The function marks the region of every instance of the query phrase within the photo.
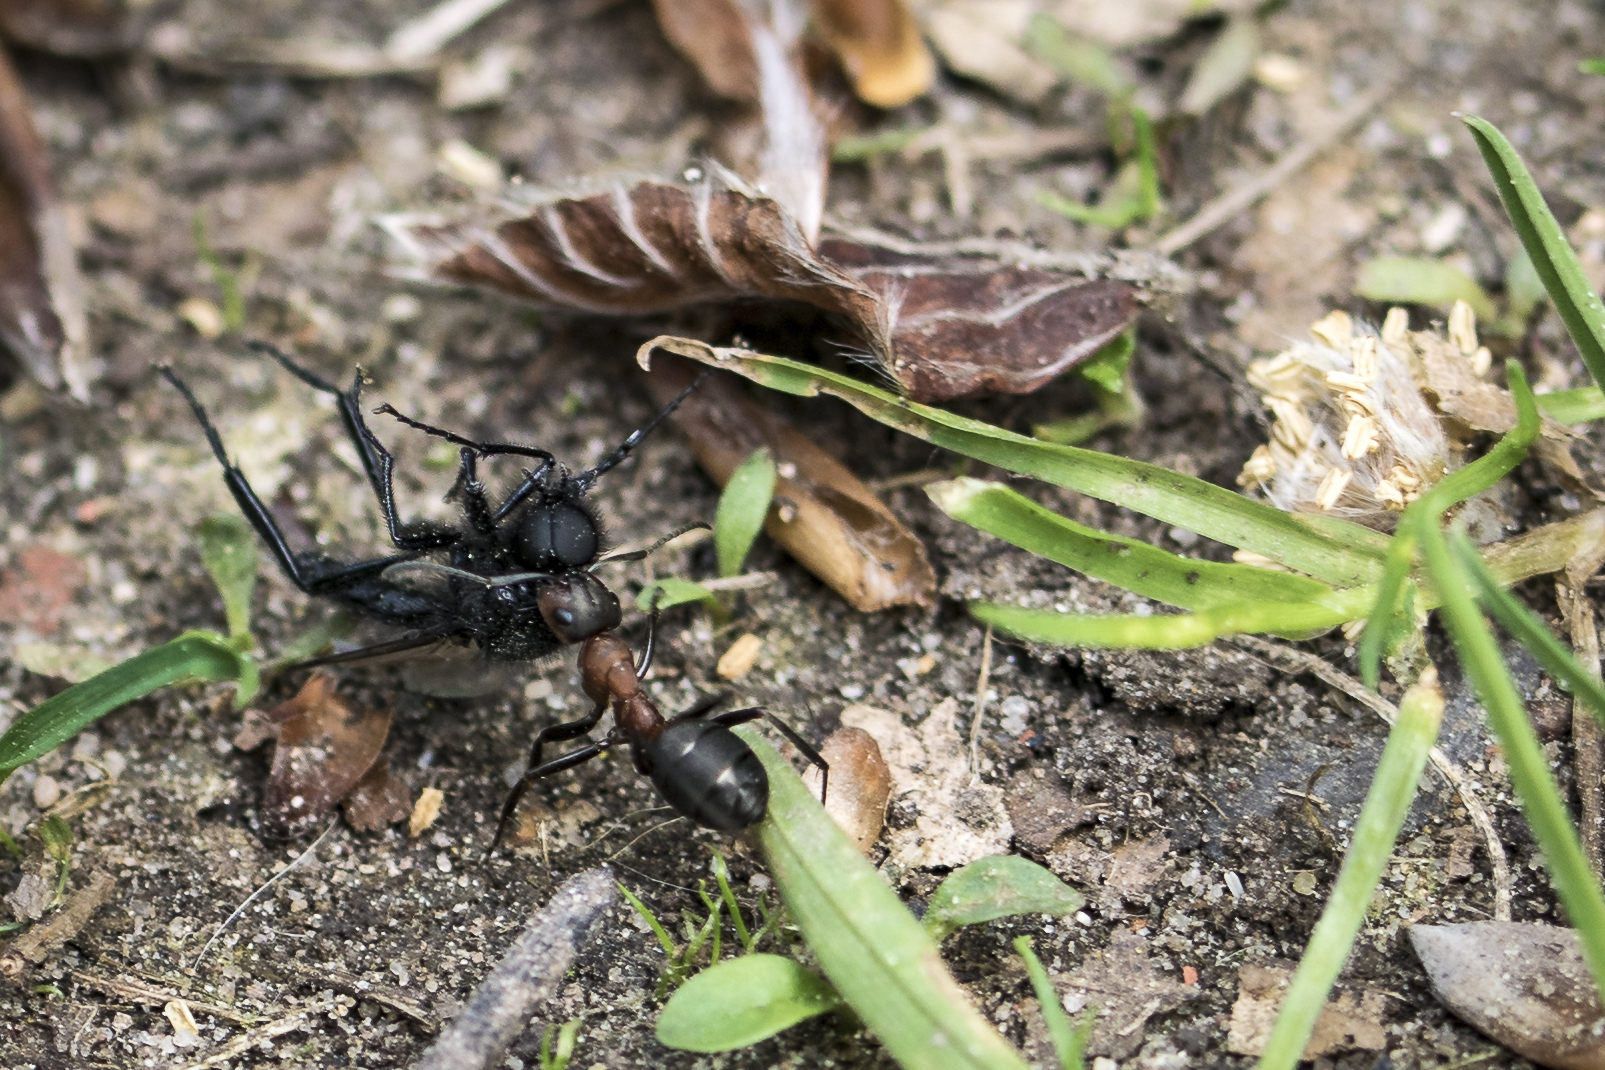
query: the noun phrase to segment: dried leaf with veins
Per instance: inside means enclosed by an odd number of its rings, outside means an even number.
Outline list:
[[[336,679],[331,673],[314,672],[298,694],[272,711],[267,717],[278,726],[278,739],[262,809],[265,832],[275,838],[294,838],[315,828],[332,808],[347,797],[374,765],[389,731],[391,713],[353,705],[336,694]]]
[[[1415,925],[1406,930],[1439,999],[1453,1013],[1493,1039],[1534,1062],[1561,1070],[1600,1070],[1605,1067],[1605,1013],[1598,988],[1584,962],[1575,931],[1541,924],[1492,921],[1443,925]]]
[[[702,303],[757,298],[800,301],[841,317],[856,344],[872,354],[881,370],[915,401],[935,402],[986,392],[1029,393],[1091,355],[1127,327],[1138,314],[1134,287],[1120,280],[1091,280],[1071,272],[974,256],[928,256],[841,237],[826,238],[817,251],[785,208],[726,172],[690,189],[649,180],[595,194],[549,200],[469,218],[391,217],[385,221],[418,274],[443,281],[488,286],[551,308],[637,316]]]
[[[935,579],[921,543],[852,473],[779,416],[747,397],[729,377],[718,373],[682,402],[672,419],[687,437],[700,464],[722,486],[739,464],[761,445],[769,448],[780,470],[764,531],[809,570],[860,611],[869,612],[903,604],[930,605],[935,596]],[[652,358],[648,386],[656,400],[664,404],[695,379],[694,365],[665,353]],[[700,346],[687,340],[658,338],[641,349],[644,355],[659,347],[673,352],[678,345]]]
[[[80,402],[88,400],[87,325],[83,288],[63,209],[50,177],[46,150],[32,122],[30,105],[6,53],[0,47],[0,345],[9,350],[37,381],[52,389],[67,388]]]

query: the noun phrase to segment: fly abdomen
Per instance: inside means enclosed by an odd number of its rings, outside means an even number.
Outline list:
[[[701,720],[685,720],[670,724],[655,738],[640,747],[655,786],[675,810],[704,827],[727,832],[742,830],[759,822],[765,815],[768,796],[767,775],[755,753],[738,737],[725,726]]]

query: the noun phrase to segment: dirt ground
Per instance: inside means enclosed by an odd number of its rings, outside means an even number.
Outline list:
[[[514,3],[450,46],[453,56],[511,43],[518,73],[499,106],[448,113],[426,79],[206,75],[139,60],[92,64],[15,52],[65,199],[73,206],[99,364],[90,410],[58,404],[17,378],[0,398],[0,567],[17,570],[47,547],[64,605],[0,627],[0,723],[65,686],[18,664],[20,645],[70,666],[123,659],[193,627],[222,628],[221,603],[199,560],[196,524],[234,506],[183,402],[152,373],[167,360],[191,380],[244,469],[302,536],[360,555],[384,544],[376,510],[330,404],[233,343],[203,341],[177,311],[187,297],[218,298],[191,236],[194,216],[245,283],[250,332],[284,340],[332,379],[367,368],[373,398],[468,435],[534,441],[579,468],[653,414],[630,358],[645,337],[710,321],[617,321],[534,313],[502,299],[396,280],[372,216],[464,198],[433,162],[440,144],[460,137],[536,186],[618,175],[678,175],[724,115],[659,32],[645,0]],[[267,750],[240,752],[230,687],[175,689],[126,707],[0,788],[0,823],[20,837],[49,796],[115,773],[115,785],[74,821],[78,882],[98,870],[116,878],[112,898],[80,936],[0,992],[0,1067],[190,1066],[269,1022],[290,1028],[229,1058],[231,1067],[403,1066],[417,1056],[559,882],[604,860],[665,920],[702,915],[696,889],[720,849],[747,904],[765,887],[757,857],[740,842],[674,821],[619,754],[548,781],[535,793],[555,831],[547,842],[480,864],[513,765],[538,727],[584,703],[567,653],[484,699],[443,700],[408,692],[382,673],[349,673],[344,686],[356,700],[396,709],[387,757],[412,788],[444,791],[440,820],[420,837],[336,828],[197,956],[250,893],[309,847],[261,835]],[[1044,863],[1088,896],[1074,919],[1018,918],[961,931],[943,952],[986,1015],[1040,1067],[1054,1060],[1011,939],[1027,933],[1063,991],[1091,988],[1123,1022],[1093,1053],[1126,1067],[1247,1066],[1226,1044],[1241,968],[1296,961],[1320,909],[1386,734],[1378,717],[1324,683],[1233,644],[1180,654],[1031,651],[999,640],[982,740],[987,782],[1003,789],[1014,850]],[[1333,306],[1376,317],[1383,310],[1350,295],[1356,263],[1378,254],[1445,254],[1492,287],[1517,247],[1457,109],[1488,117],[1520,148],[1564,224],[1605,210],[1605,79],[1576,73],[1578,61],[1605,51],[1601,12],[1581,3],[1292,2],[1264,17],[1264,49],[1297,59],[1304,80],[1281,91],[1249,85],[1202,117],[1163,126],[1167,224],[1126,235],[1139,246],[1313,132],[1341,104],[1385,77],[1397,86],[1377,109],[1255,208],[1178,255],[1195,285],[1161,297],[1140,323],[1135,366],[1147,423],[1093,444],[1230,485],[1267,424],[1241,370]],[[911,485],[885,497],[928,545],[943,595],[936,608],[859,615],[763,539],[749,567],[775,573],[721,630],[689,608],[669,613],[653,690],[668,709],[716,687],[714,661],[742,631],[766,644],[737,693],[822,736],[854,702],[890,710],[915,727],[951,696],[966,739],[983,644],[961,601],[976,597],[1127,611],[1137,600],[957,525]],[[1481,920],[1492,913],[1488,862],[1452,789],[1430,773],[1341,985],[1357,1018],[1354,1044],[1319,1059],[1320,1066],[1525,1066],[1440,1008],[1401,931],[1409,922]],[[506,1065],[533,1067],[542,1024],[583,1019],[575,1067],[868,1067],[892,1064],[870,1035],[839,1018],[818,1019],[744,1051],[713,1057],[664,1050],[653,1038],[661,949],[621,903]],[[1040,189],[1076,196],[1104,181],[1110,162],[1098,154],[973,162],[974,216],[951,214],[941,157],[835,166],[828,215],[923,240],[1010,233],[1060,251],[1108,241],[1036,204]],[[635,542],[712,515],[718,492],[672,432],[658,434],[595,492],[615,543]],[[1511,861],[1515,920],[1563,920],[1475,705],[1443,656],[1450,707],[1442,744],[1489,806]],[[199,50],[235,37],[377,40],[424,3],[226,5],[190,0],[163,16]],[[1058,91],[1033,108],[947,74],[930,97],[880,122],[991,132],[1102,125],[1103,107],[1082,91]],[[766,397],[870,482],[956,462],[832,402]],[[1224,549],[1066,491],[1018,485],[1076,520],[1219,560]],[[422,438],[391,427],[406,512],[446,516],[451,470]],[[325,616],[264,560],[252,622],[269,653]],[[963,402],[961,410],[1019,430],[1085,409],[1091,394],[1069,378],[1028,397]],[[1146,92],[1172,98],[1213,31],[1207,20],[1134,50]],[[1514,344],[1543,390],[1581,385],[1587,378],[1551,316]],[[1529,464],[1512,498],[1522,528],[1578,512],[1583,503]],[[1518,665],[1522,684],[1563,777],[1569,754],[1564,697],[1534,667]],[[769,352],[834,359],[804,335],[758,324],[747,337]],[[653,560],[656,574],[708,577],[715,567],[710,545]],[[174,993],[192,1001],[202,1040],[181,1050],[161,1004]],[[917,911],[943,874],[913,868],[889,874]],[[1354,652],[1335,635],[1304,648],[1347,672]],[[1467,210],[1445,246],[1433,226],[1450,204]],[[1596,437],[1574,450],[1588,474],[1605,467]],[[1553,587],[1534,581],[1522,593],[1555,618]],[[1582,235],[1586,263],[1605,261],[1605,235]],[[0,887],[11,888],[21,869],[0,855]],[[646,576],[632,565],[614,588],[632,592]]]

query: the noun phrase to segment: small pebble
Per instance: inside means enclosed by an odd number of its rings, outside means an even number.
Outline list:
[[[35,804],[41,810],[50,808],[58,802],[62,794],[61,786],[55,778],[49,775],[40,775],[35,781],[33,788],[33,796]]]
[[[716,666],[716,673],[721,677],[728,680],[738,679],[752,669],[763,646],[762,640],[754,634],[746,633],[736,640],[719,660]]]

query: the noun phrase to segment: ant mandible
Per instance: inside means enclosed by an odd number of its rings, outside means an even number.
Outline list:
[[[729,729],[762,717],[768,719],[822,773],[820,801],[825,802],[830,767],[823,757],[790,727],[759,706],[707,716],[724,698],[720,694],[705,698],[671,720],[664,719],[642,685],[653,661],[658,614],[654,597],[645,648],[638,666],[626,641],[607,631],[586,638],[579,659],[583,690],[595,705],[587,716],[541,729],[533,742],[528,767],[505,802],[487,857],[497,849],[522,796],[535,780],[585,763],[620,741],[629,743],[636,771],[649,778],[667,803],[682,816],[715,831],[736,832],[759,823],[766,815],[769,787],[766,772],[753,750]],[[615,722],[605,737],[542,765],[540,758],[545,743],[571,740],[593,730],[610,704]]]
[[[544,449],[514,444],[478,442],[406,417],[387,404],[373,410],[460,447],[460,464],[454,491],[461,494],[464,526],[398,520],[393,489],[393,458],[366,424],[360,405],[361,371],[346,392],[304,368],[271,344],[253,340],[248,347],[269,355],[308,386],[334,396],[347,433],[361,459],[397,554],[348,563],[317,551],[292,552],[276,520],[225,451],[220,437],[190,387],[166,365],[159,371],[187,400],[224,472],[225,482],[245,517],[272,552],[285,575],[303,593],[340,602],[369,617],[409,630],[402,639],[301,663],[305,666],[397,653],[445,640],[475,644],[493,662],[532,660],[618,626],[621,618],[620,602],[592,572],[601,563],[639,559],[669,540],[670,535],[644,550],[604,558],[602,528],[594,506],[585,497],[599,477],[622,462],[696,386],[697,382],[592,467],[572,476]],[[494,456],[519,456],[541,462],[493,509],[477,471],[477,461]],[[428,588],[400,582],[406,574],[428,573],[441,581]],[[446,564],[419,559],[431,553],[446,553]]]

